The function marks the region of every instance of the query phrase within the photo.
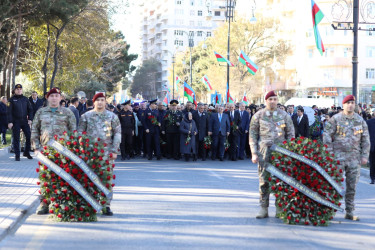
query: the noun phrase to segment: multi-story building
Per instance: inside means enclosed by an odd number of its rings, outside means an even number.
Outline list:
[[[325,47],[325,51],[322,56],[316,47],[312,21],[311,1],[292,0],[288,1],[273,0],[256,1],[257,5],[256,13],[258,12],[265,16],[274,18],[280,26],[276,36],[290,41],[292,52],[282,64],[276,62],[270,66],[274,72],[264,77],[264,93],[271,89],[278,90],[285,101],[291,97],[326,98],[334,99],[334,104],[341,105],[343,97],[352,92],[352,62],[353,32],[349,30],[334,30],[332,26],[333,16],[333,8],[335,4],[341,4],[346,1],[328,0],[315,1],[323,12],[325,17],[318,26]],[[374,90],[375,80],[375,31],[359,31],[359,41],[358,54],[359,58],[358,75],[358,84],[359,102],[366,103],[371,103],[371,95]],[[375,28],[370,25],[360,25],[364,28]],[[351,16],[347,22],[353,21]],[[341,9],[346,6],[339,6],[340,11]],[[319,104],[318,98],[315,104]]]
[[[156,96],[162,97],[167,85],[172,87],[172,83],[168,83],[169,69],[172,64],[172,58],[177,52],[186,50],[189,46],[189,38],[192,39],[194,47],[212,35],[214,30],[225,21],[225,0],[149,0],[141,3],[142,11],[141,33],[142,47],[141,60],[146,60],[151,58],[155,58],[161,62],[161,69],[155,77],[155,86]]]

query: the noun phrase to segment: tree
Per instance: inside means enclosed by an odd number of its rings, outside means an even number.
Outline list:
[[[152,58],[147,60],[143,61],[142,65],[139,67],[134,76],[130,91],[132,96],[137,96],[135,95],[140,94],[146,99],[156,98],[157,93],[156,92],[156,81],[158,74],[161,70],[161,65],[160,61],[155,59],[156,58]]]
[[[236,65],[230,68],[230,92],[232,97],[237,97],[237,101],[241,99],[244,92],[248,93],[248,97],[254,97],[258,95],[262,92],[262,85],[264,76],[260,71],[254,76],[250,75],[244,66],[237,61],[241,50],[245,52],[258,66],[266,72],[270,70],[269,66],[275,61],[282,63],[291,51],[288,41],[274,38],[279,26],[276,20],[259,17],[257,24],[251,24],[247,20],[240,18],[231,25],[231,36],[230,61]],[[225,56],[227,49],[227,26],[225,23],[215,31],[214,36],[206,40],[207,49],[205,50],[198,46],[194,47],[192,56],[193,74],[193,87],[199,100],[207,91],[205,85],[199,80],[206,74],[209,78],[214,90],[218,90],[221,94],[225,95],[227,74],[226,65],[221,65],[217,62],[213,50]],[[189,50],[176,58],[175,73],[182,78],[189,79],[189,69],[186,65],[190,64]],[[185,60],[185,64],[181,63]]]

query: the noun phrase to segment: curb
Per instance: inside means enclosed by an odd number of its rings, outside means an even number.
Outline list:
[[[5,156],[9,153],[10,146],[0,149],[0,157]]]
[[[33,193],[33,194],[28,197],[23,203],[10,214],[4,222],[2,222],[2,227],[0,230],[0,242],[16,227],[19,222],[37,206],[39,199],[39,194],[37,190]]]

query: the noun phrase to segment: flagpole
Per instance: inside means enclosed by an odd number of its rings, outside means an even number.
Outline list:
[[[353,45],[353,53],[352,62],[353,68],[352,91],[352,95],[355,96],[357,102],[358,98],[357,88],[358,70],[358,34],[359,14],[359,0],[354,0],[353,3],[353,21],[354,25],[353,30],[353,38],[354,36]]]
[[[174,100],[174,96],[175,82],[175,56],[174,54],[172,58],[173,70],[173,98]]]

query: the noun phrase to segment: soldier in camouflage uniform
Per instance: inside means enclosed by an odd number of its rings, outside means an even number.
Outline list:
[[[360,217],[352,215],[355,208],[354,201],[356,189],[356,185],[359,179],[361,165],[367,164],[370,150],[370,142],[367,124],[362,117],[354,112],[355,106],[355,97],[349,94],[343,101],[344,112],[338,113],[331,118],[326,125],[323,136],[323,142],[328,146],[328,150],[333,152],[340,163],[339,167],[340,167],[345,171],[346,179],[345,209],[346,211],[345,219],[358,221]]]
[[[73,132],[76,128],[76,119],[73,113],[70,109],[60,106],[61,96],[60,91],[54,87],[47,95],[48,105],[47,107],[40,108],[36,113],[32,125],[31,140],[35,153],[48,143],[49,140],[53,138],[54,135],[61,136],[63,135],[63,132]],[[48,213],[48,205],[43,202],[44,197],[41,196],[41,204],[37,210],[37,214],[39,215]]]
[[[278,98],[273,90],[266,95],[266,108],[259,111],[252,117],[250,128],[250,144],[252,155],[252,163],[258,163],[259,186],[260,198],[260,203],[261,209],[256,218],[268,218],[269,197],[270,193],[269,188],[269,183],[268,179],[269,175],[265,168],[270,156],[270,151],[267,149],[274,144],[282,143],[283,141],[292,139],[295,135],[293,122],[288,114],[284,111],[277,109]],[[280,213],[277,206],[276,217]]]
[[[112,154],[112,158],[116,159],[119,152],[119,146],[121,142],[121,125],[118,116],[112,112],[105,109],[106,105],[106,99],[103,93],[97,93],[93,98],[94,106],[94,110],[89,111],[82,115],[79,124],[79,132],[87,131],[87,136],[92,139],[100,138],[102,142],[108,144],[104,149],[107,154]],[[110,208],[110,200],[108,200],[107,206],[103,214],[105,215],[112,216],[113,214]]]

